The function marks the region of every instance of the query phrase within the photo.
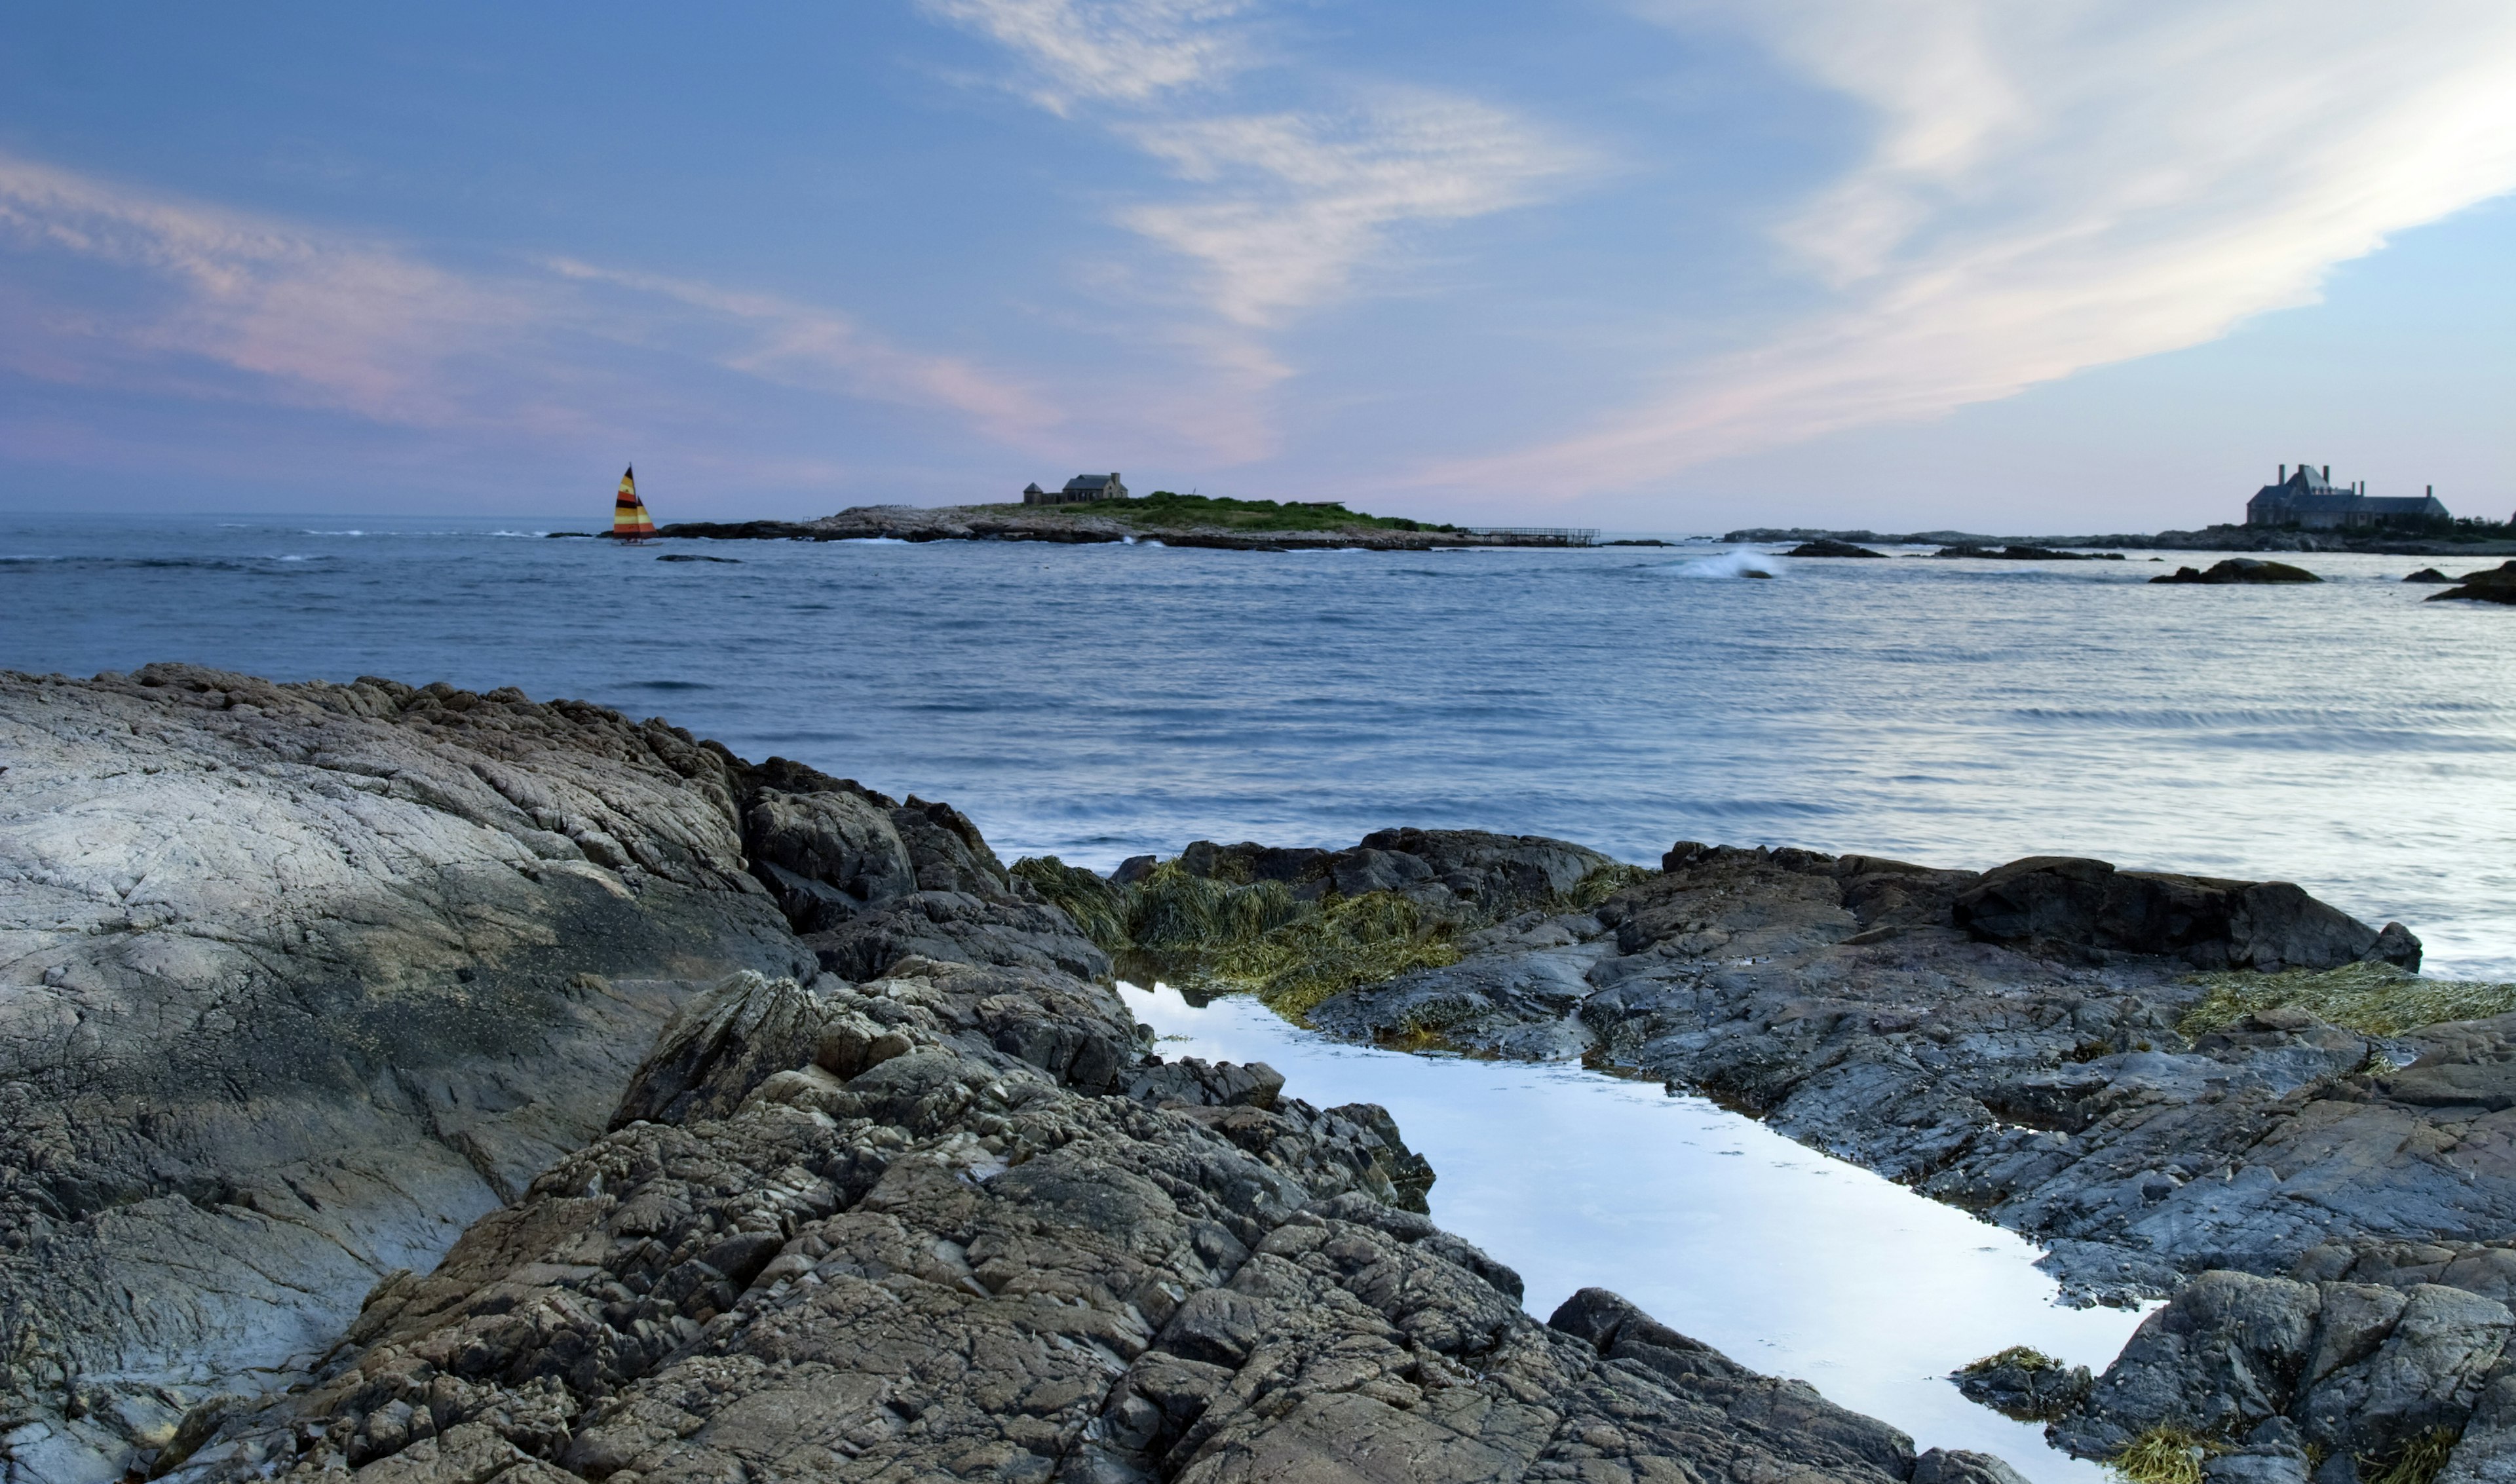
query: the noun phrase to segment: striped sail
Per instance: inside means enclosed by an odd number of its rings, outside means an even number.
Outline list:
[[[654,535],[655,530],[650,515],[636,491],[633,467],[625,471],[616,495],[612,535],[620,539],[641,539]]]

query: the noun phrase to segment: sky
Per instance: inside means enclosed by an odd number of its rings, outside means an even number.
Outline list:
[[[2499,0],[1568,0],[1552,6],[1251,0],[856,0],[846,5],[13,4],[0,11],[0,511],[601,513],[629,461],[658,520],[818,515],[858,503],[971,503],[1114,468],[1132,488],[1346,504],[1417,518],[1689,532],[1763,524],[2048,533],[2147,530],[2231,520],[2282,462],[2505,520],[2516,499],[2516,7]]]

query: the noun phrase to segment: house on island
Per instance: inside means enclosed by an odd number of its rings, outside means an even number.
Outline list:
[[[1023,490],[1023,503],[1029,505],[1049,505],[1087,502],[1109,499],[1122,500],[1130,497],[1117,472],[1105,475],[1079,475],[1068,481],[1061,490],[1053,492],[1044,490],[1034,482]]]
[[[2294,474],[2282,464],[2278,483],[2262,487],[2246,505],[2246,526],[2293,526],[2309,530],[2364,528],[2450,515],[2447,509],[2434,495],[2433,487],[2421,497],[2375,497],[2366,494],[2364,481],[2347,488],[2334,487],[2329,480],[2329,466],[2299,465]]]

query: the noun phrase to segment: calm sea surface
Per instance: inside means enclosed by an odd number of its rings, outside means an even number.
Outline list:
[[[947,799],[971,813],[1005,857],[1048,851],[1096,868],[1202,837],[1333,845],[1401,823],[1557,834],[1649,864],[1676,838],[1859,851],[1979,868],[2031,853],[2091,853],[2126,866],[2290,879],[2372,923],[2399,917],[2425,938],[2434,971],[2516,976],[2516,610],[2424,603],[2401,557],[2308,557],[2322,587],[2151,588],[2149,563],[1776,562],[1777,581],[1743,580],[1710,549],[1257,554],[1126,546],[666,541],[645,549],[534,535],[590,522],[404,523],[303,517],[209,520],[0,519],[0,667],[83,674],[176,657],[284,678],[380,676],[588,699],[675,721],[755,758],[778,752],[887,790]],[[682,551],[736,563],[657,562]]]
[[[2327,583],[2291,589],[2151,588],[2152,563],[1761,562],[1779,577],[1754,581],[1726,548],[1282,554],[985,544],[606,542],[540,538],[555,522],[387,523],[373,519],[108,520],[0,518],[0,667],[83,674],[176,658],[285,678],[381,676],[583,698],[673,720],[755,759],[778,752],[890,791],[947,799],[970,812],[1004,856],[1049,852],[1097,868],[1203,837],[1333,846],[1401,823],[1556,834],[1650,863],[1676,838],[1859,851],[1979,868],[2032,853],[2086,853],[2144,868],[2293,880],[2372,923],[2399,917],[2426,939],[2432,970],[2516,977],[2516,611],[2422,602],[2403,558],[2305,557]],[[1672,1325],[1940,1444],[1998,1450],[2043,1484],[2094,1478],[2021,1427],[1960,1402],[1940,1376],[1962,1359],[2021,1340],[2101,1367],[2136,1317],[2058,1310],[2026,1243],[1699,1102],[1565,1068],[1499,1066],[1339,1046],[1234,1000],[1197,1010],[1163,993],[1129,999],[1181,1052],[1272,1061],[1314,1102],[1384,1101],[1440,1171],[1436,1215],[1525,1272],[1539,1315],[1582,1283],[1618,1289]]]

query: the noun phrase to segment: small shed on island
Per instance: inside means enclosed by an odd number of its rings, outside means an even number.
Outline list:
[[[2261,488],[2246,505],[2246,526],[2293,526],[2310,530],[2364,528],[2450,515],[2431,490],[2420,497],[2376,497],[2366,494],[2364,481],[2345,488],[2332,485],[2328,466],[2300,465],[2294,474],[2282,464],[2278,482]]]
[[[1023,504],[1049,505],[1130,498],[1118,473],[1112,472],[1106,475],[1079,475],[1069,480],[1060,491],[1045,491],[1034,482],[1023,490]]]

